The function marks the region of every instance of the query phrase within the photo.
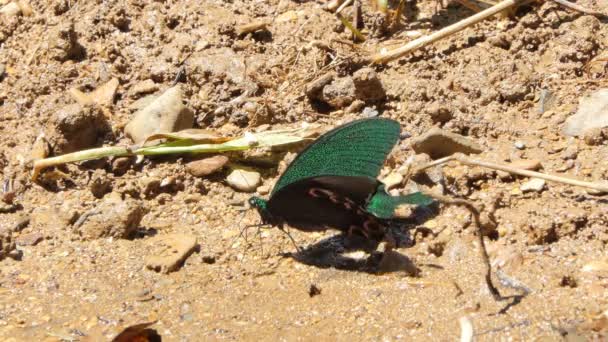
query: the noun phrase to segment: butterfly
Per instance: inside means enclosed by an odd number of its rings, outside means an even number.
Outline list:
[[[254,196],[249,199],[249,204],[257,210],[263,223],[281,228],[285,225],[307,232],[335,229],[351,235],[358,235],[377,242],[385,240],[388,228],[395,219],[395,211],[402,205],[417,205],[426,206],[432,204],[434,199],[419,192],[401,196],[392,196],[387,193],[384,185],[377,178],[386,158],[398,140],[400,133],[400,124],[394,120],[382,118],[369,118],[354,121],[335,128],[321,136],[298,155],[278,180],[267,200]]]

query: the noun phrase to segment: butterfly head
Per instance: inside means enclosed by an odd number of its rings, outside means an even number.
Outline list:
[[[249,205],[257,210],[261,217],[264,223],[268,223],[270,220],[271,216],[267,206],[267,201],[261,198],[254,196],[248,200]]]

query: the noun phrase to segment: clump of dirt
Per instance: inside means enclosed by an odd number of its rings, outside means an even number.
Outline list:
[[[133,144],[124,131],[136,115],[169,89],[180,88],[179,109],[187,113],[188,127],[211,129],[228,136],[316,122],[327,128],[358,118],[380,116],[395,119],[403,125],[401,137],[380,177],[395,173],[412,161],[421,162],[465,149],[476,158],[586,180],[608,180],[608,136],[601,127],[575,138],[561,134],[564,123],[577,109],[579,99],[605,87],[606,24],[595,17],[568,10],[552,2],[534,3],[468,28],[387,65],[362,65],[361,58],[435,31],[474,14],[456,2],[436,11],[434,2],[418,3],[399,27],[387,27],[386,16],[362,0],[363,43],[352,43],[352,33],[330,12],[323,9],[324,1],[172,1],[34,1],[0,2],[0,6],[16,5],[19,11],[0,14],[0,264],[0,336],[5,340],[109,339],[131,324],[158,321],[154,327],[167,340],[295,340],[302,339],[411,340],[459,338],[459,319],[467,315],[478,339],[558,339],[565,337],[606,338],[607,283],[604,271],[608,240],[608,205],[603,194],[557,183],[529,184],[527,179],[486,169],[452,164],[417,175],[406,187],[395,185],[393,195],[427,188],[485,205],[484,215],[497,223],[488,233],[490,252],[502,292],[511,295],[528,294],[514,302],[495,302],[485,289],[471,214],[463,208],[442,207],[435,217],[427,213],[408,233],[399,230],[401,245],[384,260],[378,251],[348,251],[334,231],[306,232],[244,227],[261,222],[256,212],[241,210],[251,191],[266,197],[280,174],[306,144],[251,153],[228,153],[222,156],[122,157],[66,165],[45,171],[38,182],[30,180],[32,160],[101,146]],[[606,12],[600,5],[584,0],[576,4]],[[249,171],[255,186],[234,177]],[[242,29],[252,23],[266,23],[253,31]],[[298,255],[290,237],[307,252]],[[343,17],[353,18],[352,6],[345,8]]]

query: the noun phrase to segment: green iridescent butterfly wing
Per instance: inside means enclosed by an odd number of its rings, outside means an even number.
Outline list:
[[[297,156],[277,182],[268,201],[253,197],[249,202],[257,208],[265,222],[276,224],[287,223],[292,226],[304,230],[318,230],[330,227],[345,231],[354,226],[359,226],[376,218],[382,220],[392,218],[392,214],[398,206],[406,203],[417,204],[427,204],[431,199],[421,194],[394,197],[387,194],[380,182],[376,179],[388,155],[399,138],[400,124],[392,119],[374,118],[354,121],[338,127],[324,134]]]

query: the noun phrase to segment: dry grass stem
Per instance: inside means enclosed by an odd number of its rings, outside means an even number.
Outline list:
[[[412,41],[399,48],[383,53],[379,53],[369,57],[368,61],[372,63],[381,64],[389,62],[400,58],[410,53],[439,40],[445,38],[466,28],[490,17],[508,8],[521,5],[529,1],[530,0],[505,0],[497,4],[468,18],[464,19],[459,22],[444,28],[431,34]]]
[[[413,174],[428,168],[440,165],[452,161],[457,161],[463,164],[473,166],[478,166],[506,172],[523,176],[543,179],[549,181],[557,182],[591,189],[602,192],[608,192],[608,185],[604,184],[584,181],[553,175],[543,173],[534,171],[526,170],[509,166],[495,163],[478,160],[470,158],[462,154],[454,154],[454,155],[442,158],[426,164],[413,170]]]

